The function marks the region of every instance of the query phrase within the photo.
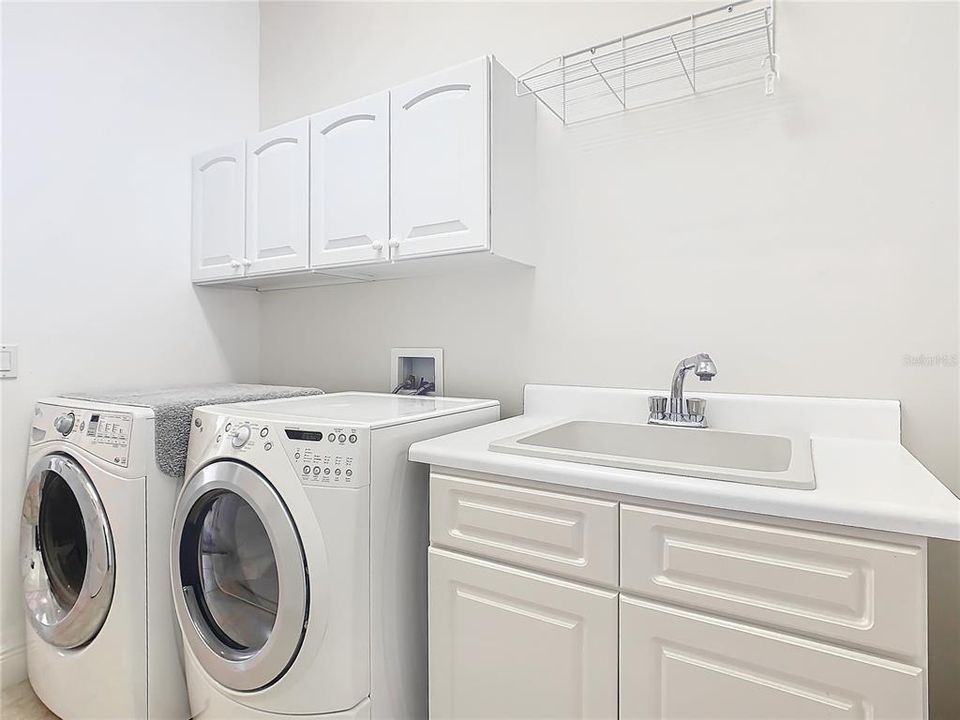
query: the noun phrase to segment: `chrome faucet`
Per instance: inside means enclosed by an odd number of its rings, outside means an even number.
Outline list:
[[[717,368],[711,357],[703,352],[683,359],[678,364],[674,372],[669,399],[663,396],[653,396],[649,398],[649,424],[701,428],[707,427],[705,412],[706,401],[701,398],[683,398],[683,385],[687,371],[693,370],[701,381],[710,381],[717,373]]]

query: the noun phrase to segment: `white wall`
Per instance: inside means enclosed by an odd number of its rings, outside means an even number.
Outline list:
[[[29,421],[35,399],[62,391],[99,387],[159,386],[194,381],[257,380],[258,303],[254,293],[193,289],[189,282],[189,155],[257,128],[258,6],[254,3],[3,3],[2,7],[3,193],[2,256],[2,342],[20,343],[20,378],[1,380],[3,425],[0,449],[2,619],[0,645],[4,684],[20,678],[23,633],[17,560],[18,523]]]
[[[693,351],[711,351],[721,371],[710,391],[896,398],[902,400],[905,445],[954,490],[959,490],[957,367],[914,367],[903,356],[958,353],[958,10],[955,3],[781,3],[779,9],[783,80],[775,99],[754,88],[564,130],[549,113],[540,113],[538,196],[531,198],[545,252],[535,272],[502,272],[266,294],[261,301],[261,364],[263,380],[320,385],[330,389],[386,389],[391,346],[443,346],[448,394],[500,398],[507,413],[517,413],[524,381],[665,387],[676,360]],[[489,52],[517,73],[560,53],[710,5],[671,3],[269,3],[261,9],[261,127],[289,120]],[[934,718],[960,717],[960,554],[936,543],[931,552],[931,647]]]

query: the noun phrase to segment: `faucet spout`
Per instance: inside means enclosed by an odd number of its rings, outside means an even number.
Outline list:
[[[687,371],[693,370],[699,379],[703,381],[710,381],[717,373],[716,365],[708,353],[699,353],[683,359],[678,364],[674,372],[671,388],[671,412],[684,412],[683,403],[683,385]]]
[[[701,381],[710,381],[717,373],[716,365],[708,353],[699,353],[683,359],[676,365],[671,385],[671,392],[668,407],[655,412],[652,403],[650,422],[654,424],[665,424],[688,427],[707,427],[703,410],[706,402],[694,398],[685,403],[683,395],[683,385],[687,372],[692,370]],[[658,399],[666,405],[666,398]]]

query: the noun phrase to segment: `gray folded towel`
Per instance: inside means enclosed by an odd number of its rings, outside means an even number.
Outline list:
[[[254,384],[228,384],[224,383],[166,388],[109,392],[88,392],[66,393],[63,397],[99,402],[151,408],[155,414],[156,439],[155,446],[156,462],[162,472],[174,478],[184,478],[190,427],[193,411],[197,406],[323,394],[321,389],[304,387]]]

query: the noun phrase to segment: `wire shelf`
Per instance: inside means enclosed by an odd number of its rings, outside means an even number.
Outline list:
[[[738,0],[719,7],[611,40],[546,62],[521,75],[517,80],[517,95],[534,95],[566,125],[615,113],[667,102],[684,97],[754,82],[764,82],[766,94],[772,94],[779,70],[775,39],[774,0]]]

